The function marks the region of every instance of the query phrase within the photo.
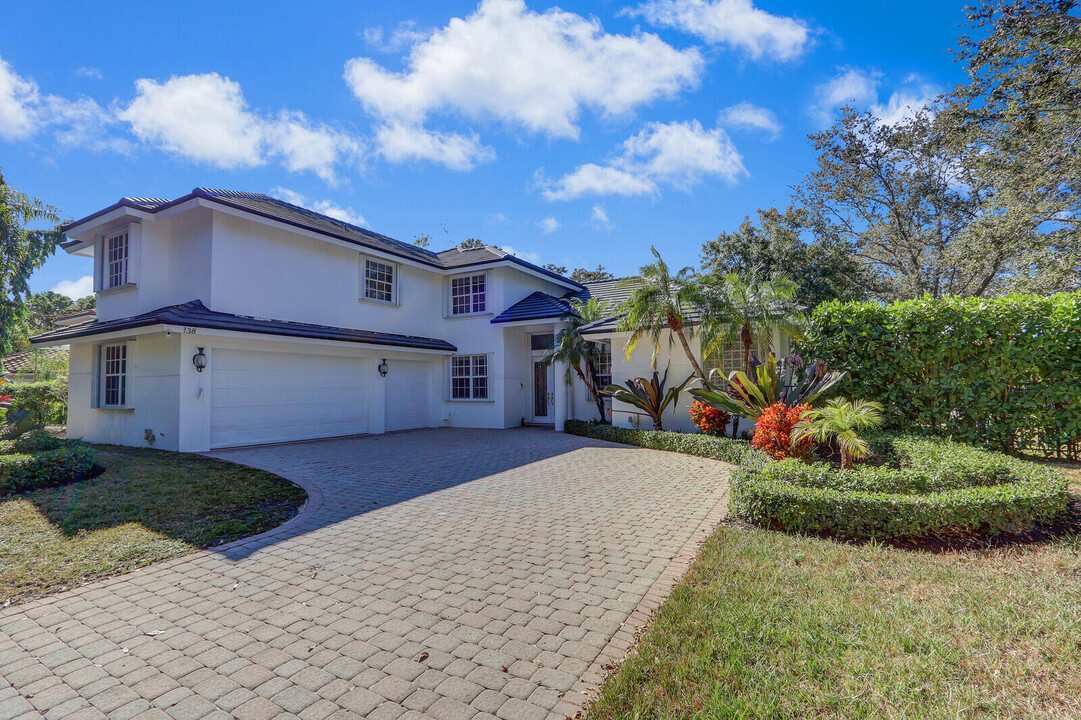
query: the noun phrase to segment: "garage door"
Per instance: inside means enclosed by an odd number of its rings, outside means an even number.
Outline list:
[[[390,370],[387,376],[385,421],[386,431],[429,427],[430,375],[428,363],[393,360],[390,364]]]
[[[329,437],[368,432],[368,385],[371,359],[244,350],[214,349],[211,360],[212,366],[210,443],[213,448]]]

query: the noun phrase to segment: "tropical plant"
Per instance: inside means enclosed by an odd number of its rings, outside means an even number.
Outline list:
[[[882,404],[872,401],[857,400],[851,401],[844,398],[836,398],[828,401],[823,407],[810,410],[792,431],[793,443],[806,439],[810,439],[822,444],[836,442],[841,452],[841,468],[852,469],[854,460],[862,459],[870,453],[870,447],[867,441],[859,436],[859,432],[876,429],[882,426],[884,420]]]
[[[756,423],[752,438],[752,446],[756,449],[764,451],[775,460],[783,460],[789,458],[805,460],[809,457],[814,445],[813,440],[793,432],[811,410],[811,405],[802,404],[791,407],[782,402],[776,402],[763,410]]]
[[[0,268],[4,268],[0,274],[0,356],[7,356],[24,331],[25,299],[30,293],[28,282],[31,274],[51,256],[65,236],[54,227],[61,222],[58,209],[6,185],[0,171]],[[53,229],[29,229],[27,225],[46,224]]]
[[[784,274],[779,273],[767,278],[757,268],[745,273],[730,272],[719,275],[703,275],[692,296],[702,310],[700,336],[703,352],[708,354],[716,351],[726,344],[738,340],[743,350],[744,371],[749,375],[752,371],[751,356],[756,344],[769,339],[775,330],[792,335],[800,334],[802,326],[800,319],[803,309],[796,301],[797,285]]]
[[[820,360],[809,365],[800,378],[798,374],[803,362],[796,356],[791,356],[781,363],[779,372],[775,353],[770,353],[765,361],[754,368],[754,380],[745,373],[737,371],[730,374],[727,380],[722,382],[714,375],[710,388],[692,388],[689,392],[697,399],[713,407],[747,419],[757,419],[765,409],[778,402],[788,405],[810,404],[845,378],[847,373],[829,370],[827,364]]]
[[[14,408],[15,395],[6,394],[0,396],[0,440],[15,440],[28,432],[37,428],[30,413],[24,410]],[[8,380],[0,377],[0,386],[10,384]]]
[[[599,367],[601,351],[599,345],[584,338],[579,332],[581,327],[608,316],[608,304],[592,298],[584,302],[575,298],[570,301],[570,312],[562,319],[568,324],[555,336],[553,348],[545,356],[543,362],[548,365],[561,361],[566,363],[565,383],[571,385],[574,375],[578,376],[590,391],[596,404],[601,422],[605,422],[605,410],[603,398],[604,389],[599,386]]]
[[[620,308],[622,317],[617,330],[631,333],[625,348],[628,357],[643,338],[648,338],[653,346],[653,362],[655,367],[663,331],[670,331],[669,344],[677,337],[696,375],[704,381],[706,376],[690,347],[688,338],[694,334],[694,327],[688,323],[688,315],[695,310],[699,300],[699,282],[694,270],[688,266],[673,275],[655,247],[650,248],[656,261],[641,268],[639,277],[630,278],[623,284],[633,289]]]
[[[728,411],[715,408],[699,400],[694,400],[689,409],[689,413],[693,422],[703,434],[721,436],[732,417]]]
[[[626,381],[626,388],[612,383],[606,390],[614,399],[638,408],[647,414],[653,422],[654,430],[663,430],[662,415],[669,406],[677,403],[681,391],[695,376],[690,374],[681,384],[666,389],[669,368],[667,366],[663,378],[654,370],[651,378],[636,378]]]

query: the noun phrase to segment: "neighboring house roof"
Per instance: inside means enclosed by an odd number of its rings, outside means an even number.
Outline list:
[[[57,316],[54,320],[55,324],[59,326],[68,326],[92,318],[96,316],[96,309],[91,308]]]
[[[128,318],[104,321],[95,320],[45,333],[30,339],[34,343],[54,342],[162,324],[292,337],[296,337],[453,352],[457,348],[444,340],[404,335],[243,316],[209,310],[199,299],[185,303],[169,306]]]
[[[34,352],[28,351],[13,354],[2,359],[2,363],[4,372],[17,374],[27,372],[31,372],[33,368]],[[44,352],[47,358],[66,358],[68,354],[67,348],[44,348],[46,349],[36,351],[39,353]]]
[[[206,200],[261,217],[314,232],[367,248],[381,251],[439,269],[458,269],[507,261],[574,286],[582,287],[579,283],[490,246],[469,250],[450,249],[439,253],[397,240],[264,194],[196,187],[189,194],[173,200],[127,197],[110,206],[83,218],[61,226],[62,233],[119,208],[126,207],[149,213],[155,213],[196,198]],[[62,246],[66,248],[79,243],[71,241]]]

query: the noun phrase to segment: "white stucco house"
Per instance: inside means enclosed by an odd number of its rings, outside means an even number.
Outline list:
[[[442,426],[504,428],[547,423],[560,431],[567,418],[591,419],[597,411],[583,384],[564,385],[562,368],[540,363],[575,296],[618,302],[628,290],[617,281],[581,284],[491,247],[432,252],[261,194],[198,188],[178,199],[127,198],[64,227],[66,252],[93,258],[97,312],[91,318],[35,337],[35,346],[70,346],[68,434],[90,441],[195,452],[224,447]],[[626,338],[611,319],[586,328],[588,336],[608,348],[614,382],[649,373],[652,349],[643,345],[628,358],[622,353]],[[691,371],[680,346],[662,349],[660,367],[672,360],[671,378],[681,380]],[[690,430],[686,397],[665,426]],[[617,403],[611,418],[617,425],[634,425],[638,418]]]

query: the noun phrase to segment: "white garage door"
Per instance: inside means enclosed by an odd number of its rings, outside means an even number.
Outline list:
[[[385,425],[387,431],[429,427],[430,376],[429,363],[394,360],[389,362],[390,370],[386,378],[386,398]]]
[[[372,359],[244,350],[215,349],[211,358],[212,374],[210,443],[213,448],[328,437],[368,432],[368,385]]]

